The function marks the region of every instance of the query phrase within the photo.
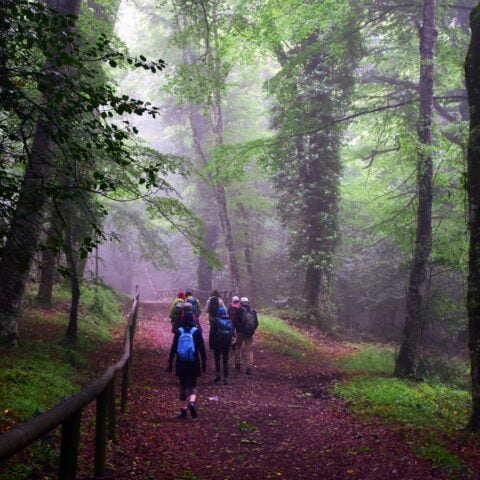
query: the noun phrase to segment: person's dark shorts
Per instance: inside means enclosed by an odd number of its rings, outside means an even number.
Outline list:
[[[190,376],[186,377],[179,377],[180,385],[180,392],[179,401],[186,401],[188,396],[192,394],[196,394],[197,380],[197,376]]]

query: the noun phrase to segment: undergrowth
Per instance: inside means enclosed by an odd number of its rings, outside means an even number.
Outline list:
[[[52,308],[40,308],[29,298],[20,325],[20,345],[14,349],[5,349],[1,353],[3,360],[0,370],[0,422],[23,421],[48,409],[62,399],[71,395],[79,390],[79,385],[89,379],[88,354],[110,338],[113,327],[123,322],[121,300],[117,293],[105,286],[95,288],[84,286],[82,290],[78,340],[77,345],[71,345],[65,342],[65,332],[68,321],[68,305],[61,304],[68,295],[68,287],[61,285],[55,288],[55,302]]]
[[[265,343],[273,350],[279,353],[299,360],[303,360],[311,353],[315,352],[315,345],[310,339],[285,321],[277,317],[269,315],[261,314],[259,321],[259,330],[265,335]]]
[[[125,297],[104,285],[92,286],[84,285],[82,289],[79,321],[78,344],[72,345],[65,342],[65,333],[67,324],[70,294],[68,285],[62,284],[56,286],[54,293],[54,305],[50,307],[41,307],[36,304],[34,292],[29,292],[26,297],[26,305],[20,322],[20,341],[17,348],[0,350],[3,361],[0,367],[0,424],[5,428],[38,415],[80,390],[80,385],[87,383],[100,376],[101,371],[89,368],[89,355],[110,338],[114,329],[125,323],[122,314]],[[58,463],[58,450],[55,439],[59,432],[54,431],[5,463],[0,470],[0,477],[12,480],[23,480],[35,478],[54,478],[50,476],[45,477],[46,472],[56,477],[54,465]]]
[[[460,361],[446,370],[441,362],[439,368],[432,359],[429,363],[430,371],[424,370],[425,382],[414,382],[393,377],[395,353],[392,347],[371,344],[349,345],[354,350],[350,354],[339,357],[334,364],[340,369],[350,375],[333,388],[333,392],[348,401],[353,410],[364,417],[382,419],[388,423],[401,425],[411,432],[418,432],[412,435],[412,448],[417,455],[431,461],[450,473],[467,472],[467,468],[459,458],[448,450],[443,441],[444,433],[450,435],[463,428],[467,424],[470,408],[471,397],[467,389],[459,387],[464,381],[462,377],[451,372],[465,371]]]

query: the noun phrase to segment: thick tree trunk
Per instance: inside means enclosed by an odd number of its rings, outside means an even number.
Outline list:
[[[30,157],[26,167],[24,178],[15,213],[7,238],[0,265],[0,342],[15,345],[18,337],[17,317],[20,309],[28,275],[35,252],[38,245],[47,197],[45,187],[49,182],[54,170],[54,145],[52,139],[55,127],[47,118],[40,118],[37,125],[32,144]],[[78,15],[80,7],[81,0],[48,0],[48,6],[57,10],[60,15]],[[46,69],[52,69],[48,63]],[[48,106],[48,98],[45,100]]]
[[[421,336],[424,317],[424,300],[423,296],[427,278],[427,267],[431,251],[432,235],[432,179],[433,163],[430,149],[433,143],[432,124],[433,100],[433,82],[435,47],[436,41],[435,20],[436,0],[424,0],[423,19],[423,24],[420,30],[420,57],[421,61],[419,89],[420,97],[420,112],[417,130],[420,144],[418,156],[417,175],[418,203],[416,236],[414,256],[410,273],[406,302],[406,321],[403,340],[396,363],[395,374],[400,377],[415,377],[417,373]]]
[[[480,92],[479,88],[480,82],[480,3],[472,12],[470,17],[472,33],[470,47],[465,62],[466,81],[470,114],[470,130],[468,156],[467,186],[469,215],[468,224],[470,236],[469,251],[469,268],[467,301],[469,332],[469,345],[471,365],[472,395],[472,412],[470,420],[470,428],[474,431],[480,431]]]
[[[61,234],[61,227],[59,221],[57,212],[52,210],[50,225],[47,235],[46,246],[42,253],[42,257],[40,269],[41,274],[37,296],[37,301],[43,305],[50,306],[52,302],[53,289],[57,275],[57,271],[58,249],[54,247],[58,242],[59,237]]]

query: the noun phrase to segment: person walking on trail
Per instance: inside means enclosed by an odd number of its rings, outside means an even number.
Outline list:
[[[221,307],[226,307],[223,301],[220,297],[218,290],[213,290],[210,297],[207,300],[205,309],[209,317],[210,326],[217,316],[218,308]]]
[[[236,343],[237,339],[237,326],[241,320],[243,313],[243,309],[240,304],[240,298],[237,296],[233,296],[232,301],[228,308],[228,315],[232,321],[234,332],[233,330],[233,335],[232,346],[235,351],[237,347]],[[240,370],[240,367],[235,369]]]
[[[172,333],[175,333],[177,329],[180,325],[183,319],[183,314],[184,306],[186,298],[184,292],[179,292],[173,302],[170,308],[168,317],[169,317],[171,322],[172,328]]]
[[[229,354],[233,333],[233,325],[231,320],[228,316],[226,308],[222,306],[218,308],[217,316],[212,323],[210,329],[210,340],[211,338],[210,347],[214,353],[216,375],[213,382],[217,383],[221,381],[221,361],[222,359],[223,373],[223,380],[224,384],[228,384],[229,367],[228,363],[229,359]]]
[[[201,327],[200,322],[200,318],[194,313],[192,304],[188,302],[185,302],[183,308],[183,313],[182,320],[180,321],[178,326],[183,326],[183,319],[186,313],[190,313],[193,315],[194,319],[194,326],[198,328],[200,328]]]
[[[242,297],[240,301],[240,305],[242,309],[242,314],[240,319],[236,321],[236,338],[235,361],[235,367],[239,372],[241,369],[242,359],[246,369],[245,372],[248,376],[252,373],[253,363],[253,337],[258,326],[258,319],[257,314],[254,309],[251,308],[247,297]]]
[[[199,319],[201,314],[201,309],[200,302],[193,296],[192,292],[187,290],[185,293],[186,297],[186,303],[188,303],[192,305],[192,311],[195,316]]]
[[[197,385],[197,380],[201,373],[206,371],[206,352],[201,328],[195,327],[195,319],[192,312],[186,312],[184,316],[182,326],[177,329],[174,336],[170,351],[167,371],[172,373],[173,367],[173,361],[176,356],[175,374],[179,378],[180,390],[179,401],[180,399],[180,411],[177,418],[186,419],[189,410],[192,418],[197,418],[198,415],[196,407]]]

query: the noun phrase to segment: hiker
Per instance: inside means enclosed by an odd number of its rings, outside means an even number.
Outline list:
[[[178,327],[183,326],[183,319],[186,313],[190,313],[193,315],[194,321],[194,326],[198,328],[201,328],[199,316],[196,315],[193,310],[193,306],[190,302],[186,301],[183,306],[183,313],[182,318],[178,324]]]
[[[210,297],[207,300],[205,309],[208,315],[208,319],[210,328],[209,337],[209,346],[213,351],[213,341],[212,336],[213,332],[212,330],[212,326],[216,318],[219,307],[221,306],[225,307],[223,300],[221,299],[217,290],[213,290]]]
[[[228,308],[228,315],[232,321],[234,332],[233,330],[232,348],[236,351],[237,331],[237,326],[241,320],[243,314],[243,310],[240,304],[240,298],[237,296],[233,296],[232,301]]]
[[[213,290],[211,294],[206,303],[206,307],[205,309],[209,316],[210,325],[217,316],[217,312],[219,307],[226,307],[223,301],[220,297],[218,290]]]
[[[245,373],[250,376],[253,366],[253,337],[258,326],[258,320],[257,313],[251,307],[247,297],[242,297],[240,301],[240,305],[242,309],[242,314],[241,319],[236,321],[236,338],[235,361],[235,369],[240,372],[241,368],[241,363],[244,362],[246,369]]]
[[[221,366],[220,361],[222,358],[223,370],[223,381],[226,386],[229,382],[228,378],[229,370],[228,362],[229,358],[229,354],[233,333],[233,325],[231,320],[228,316],[226,308],[222,306],[218,308],[217,315],[212,324],[211,322],[209,344],[210,342],[210,347],[214,352],[215,365],[216,375],[214,380],[215,384],[221,381]]]
[[[194,326],[195,319],[192,312],[185,312],[183,319],[183,325],[177,329],[174,336],[170,352],[167,371],[172,373],[173,367],[173,360],[176,355],[175,375],[179,378],[180,388],[180,412],[177,418],[187,419],[187,411],[189,410],[192,418],[197,418],[198,414],[196,408],[197,380],[201,373],[206,371],[206,354],[204,342],[201,329]]]
[[[185,293],[186,297],[186,304],[187,302],[192,305],[192,309],[193,313],[197,318],[199,320],[201,313],[201,309],[200,302],[193,296],[192,292],[187,290]]]
[[[186,297],[184,292],[179,292],[176,297],[172,303],[168,316],[170,319],[172,327],[172,333],[175,333],[177,329],[180,325],[183,319],[183,311]]]

